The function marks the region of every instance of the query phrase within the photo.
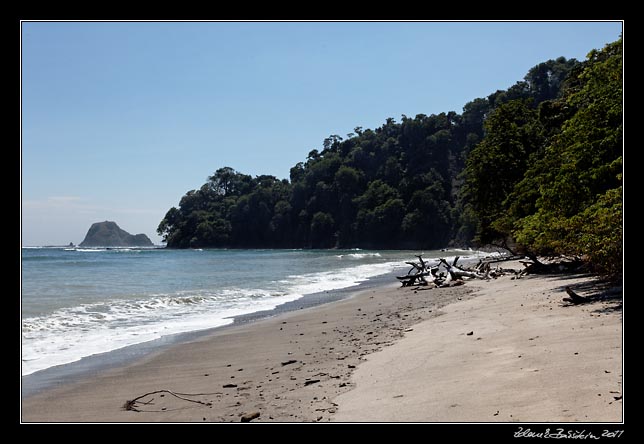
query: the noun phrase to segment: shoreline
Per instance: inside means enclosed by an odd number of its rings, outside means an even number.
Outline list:
[[[325,304],[349,298],[363,290],[384,285],[396,281],[395,277],[401,273],[402,267],[384,274],[373,276],[353,286],[305,294],[297,299],[283,303],[271,309],[246,313],[233,317],[231,323],[215,327],[166,335],[155,339],[130,345],[112,350],[92,354],[72,362],[57,365],[25,375],[21,375],[21,394],[23,398],[28,397],[55,386],[82,379],[105,370],[130,364],[152,353],[160,352],[178,344],[187,343],[208,335],[214,332],[241,324],[277,316],[282,313]],[[462,264],[474,263],[478,258],[471,257],[460,260]],[[451,248],[445,253],[466,252],[457,248]],[[484,249],[479,252],[488,253],[492,252]]]
[[[392,343],[417,321],[436,315],[439,308],[459,298],[470,298],[472,293],[466,286],[440,289],[432,299],[425,296],[428,292],[403,292],[398,282],[392,281],[385,285],[353,293],[350,297],[335,302],[283,313],[273,317],[220,329],[188,343],[177,344],[161,351],[149,354],[130,364],[104,370],[80,380],[47,389],[22,400],[22,420],[26,422],[168,422],[239,421],[241,413],[258,408],[264,421],[288,422],[327,421],[334,412],[330,399],[353,386],[349,379],[353,370],[367,355]],[[183,393],[211,393],[197,398],[207,398],[213,405],[202,410],[199,405],[177,399],[157,398],[155,402],[164,401],[169,405],[157,404],[155,411],[145,412],[126,411],[122,407],[125,402],[145,393],[162,389]],[[282,365],[292,359],[297,362]],[[237,386],[225,388],[229,383]]]
[[[395,279],[396,270],[386,274],[375,276],[354,286],[306,294],[297,299],[283,303],[270,310],[262,310],[235,316],[232,322],[228,324],[211,328],[167,335],[153,340],[127,346],[112,350],[83,357],[76,361],[51,367],[26,375],[21,375],[21,398],[26,398],[58,385],[71,383],[79,379],[83,379],[110,369],[129,365],[154,353],[159,353],[174,346],[191,342],[225,329],[278,316],[284,313],[326,304],[350,298],[355,294],[370,288],[380,286]]]
[[[366,372],[387,355],[390,368],[403,369],[428,353],[435,372],[432,381],[463,366],[437,354],[441,350],[451,350],[462,362],[465,351],[463,344],[495,348],[493,338],[487,334],[480,340],[461,343],[466,338],[462,306],[470,307],[469,316],[473,313],[490,316],[490,297],[505,300],[540,287],[558,314],[572,313],[581,307],[556,307],[553,303],[561,300],[561,286],[569,282],[589,282],[592,278],[532,277],[514,281],[505,276],[493,281],[470,281],[464,286],[424,291],[402,288],[394,281],[367,289],[348,288],[349,297],[335,302],[282,313],[256,321],[229,325],[185,343],[175,344],[130,363],[103,370],[75,382],[49,388],[22,400],[22,421],[32,422],[239,422],[244,415],[260,413],[255,422],[398,421],[410,420],[395,414],[401,411],[399,403],[414,399],[411,392],[423,393],[422,402],[431,402],[434,416],[417,420],[434,422],[437,412],[455,412],[451,406],[462,385],[488,383],[474,372],[468,384],[442,384],[440,400],[434,399],[426,375],[400,374],[387,383],[374,386]],[[611,391],[622,391],[615,381],[622,376],[621,342],[619,352],[609,349],[615,368],[593,377],[595,382],[611,381]],[[599,316],[574,316],[583,331],[593,330],[593,322],[610,320],[612,329],[619,328],[621,340],[621,310]],[[389,387],[396,387],[397,377],[410,387],[425,387],[378,400],[372,399],[358,410],[351,407],[357,398],[361,406],[374,393],[388,393]],[[157,393],[143,398],[136,411],[123,409],[125,402],[159,389],[186,394],[190,401]],[[502,303],[493,306],[511,325],[511,307]],[[538,303],[519,313],[537,319],[543,314]],[[421,352],[409,350],[409,341],[417,340],[416,346],[429,345],[440,348]],[[491,417],[485,411],[478,421],[513,421],[506,416]],[[614,409],[621,404],[621,400],[596,414],[615,418]],[[484,361],[492,374],[503,361]],[[447,421],[473,420],[460,412]],[[560,414],[551,413],[551,421],[565,421]],[[491,402],[488,395],[479,397],[483,404]],[[443,342],[435,340],[440,333],[446,335]],[[365,398],[365,388],[376,390]],[[562,326],[549,326],[553,334]],[[597,347],[600,342],[596,340],[588,345]],[[539,372],[528,374],[528,380]],[[609,401],[610,392],[602,400]],[[530,421],[529,416],[517,419]]]

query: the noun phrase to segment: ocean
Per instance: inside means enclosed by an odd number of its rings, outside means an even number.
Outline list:
[[[75,362],[87,357],[177,334],[215,328],[232,323],[235,317],[272,309],[314,293],[321,293],[320,302],[324,302],[324,294],[356,286],[383,275],[406,272],[410,267],[403,262],[415,260],[416,251],[320,250],[233,250],[203,249],[191,250],[115,248],[24,247],[22,251],[21,296],[22,336],[22,376],[29,375],[52,367]],[[425,251],[422,256],[427,259],[460,255],[465,258],[484,254],[466,250]]]

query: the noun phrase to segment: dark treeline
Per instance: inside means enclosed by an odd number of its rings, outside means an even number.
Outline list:
[[[621,39],[601,50],[591,52],[583,63],[561,57],[533,67],[522,80],[509,88],[466,103],[461,114],[452,111],[435,115],[402,116],[400,123],[391,118],[375,130],[358,127],[344,138],[336,134],[324,139],[322,148],[310,151],[305,161],[291,167],[289,181],[266,175],[251,177],[226,166],[217,170],[200,189],[187,192],[177,207],[169,210],[157,229],[170,248],[221,247],[246,248],[397,248],[430,249],[453,245],[497,244],[531,254],[596,255],[588,260],[606,263],[617,254],[616,245],[605,246],[600,239],[618,240],[621,255]]]

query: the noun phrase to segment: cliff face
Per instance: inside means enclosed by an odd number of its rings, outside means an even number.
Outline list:
[[[154,245],[149,238],[144,234],[133,235],[121,229],[115,222],[109,221],[93,223],[86,235],[84,240],[78,245],[82,247],[96,247],[100,246],[113,247],[150,247]]]

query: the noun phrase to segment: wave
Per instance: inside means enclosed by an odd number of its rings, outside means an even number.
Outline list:
[[[281,304],[299,299],[304,295],[352,287],[373,277],[408,267],[404,261],[416,260],[412,252],[373,252],[357,250],[346,250],[341,255],[325,253],[313,254],[308,270],[320,270],[302,274],[282,275],[276,280],[248,280],[244,282],[259,282],[253,287],[246,287],[237,280],[229,280],[230,284],[213,285],[211,279],[208,287],[177,291],[159,285],[154,293],[147,288],[147,293],[129,294],[129,288],[112,299],[89,303],[72,302],[69,307],[60,308],[47,314],[24,318],[22,325],[23,376],[54,366],[74,362],[92,354],[101,353],[179,333],[214,328],[232,323],[235,316],[272,309]],[[94,265],[92,257],[81,253],[98,251],[102,256],[113,252],[125,254],[141,250],[134,249],[96,249],[82,248],[79,254],[65,252],[57,255],[62,261],[74,257],[73,266]],[[424,259],[430,262],[442,257],[451,262],[456,255],[464,260],[500,254],[463,250],[449,250],[449,252],[428,251]],[[195,256],[210,261],[215,253],[205,252]],[[244,254],[235,250],[234,255]],[[118,256],[111,256],[119,263]]]
[[[163,336],[224,326],[233,322],[234,317],[244,314],[273,309],[279,305],[298,299],[307,294],[322,292],[354,286],[372,277],[390,272],[400,265],[397,261],[372,264],[363,264],[334,270],[289,276],[281,281],[267,283],[265,288],[247,288],[231,287],[214,290],[199,289],[169,293],[158,293],[129,298],[117,298],[106,302],[81,304],[73,307],[59,309],[50,314],[25,318],[22,323],[23,351],[22,374],[26,375],[54,366],[73,362],[87,356],[157,339]]]
[[[273,299],[267,294],[258,295],[252,290],[231,289],[218,293],[203,291],[180,292],[173,294],[159,294],[133,300],[119,299],[105,303],[87,304],[58,310],[48,315],[26,318],[22,322],[23,348],[23,376],[49,367],[77,361],[84,357],[156,339],[168,335],[223,326],[232,322],[234,316],[249,312],[272,308],[273,302],[265,305],[264,298]]]
[[[381,257],[380,253],[374,252],[376,253],[354,253],[343,255],[337,255],[336,257],[340,258],[341,259],[347,257],[345,258],[356,259],[362,259],[370,257]]]

